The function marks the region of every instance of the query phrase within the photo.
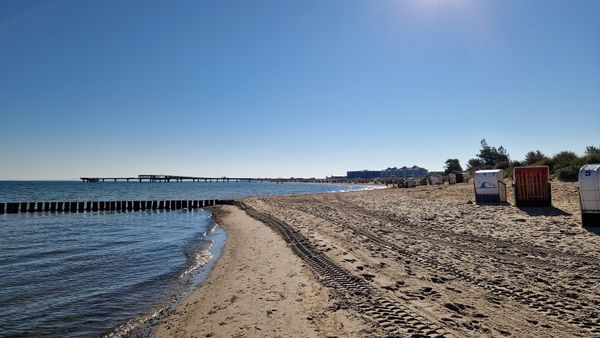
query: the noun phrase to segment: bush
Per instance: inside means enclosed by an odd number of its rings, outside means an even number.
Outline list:
[[[588,146],[586,149],[583,160],[584,160],[585,164],[600,164],[600,148],[598,147],[592,146]]]
[[[467,165],[469,170],[476,170],[483,166],[484,164],[482,160],[475,158],[473,158],[468,160],[468,164]]]
[[[501,169],[505,170],[510,167],[510,161],[506,160],[505,162],[504,160],[497,163],[496,162],[495,168],[497,169]]]
[[[551,159],[552,167],[557,171],[562,168],[566,168],[567,167],[576,164],[580,164],[581,160],[574,152],[568,151],[562,151],[557,154]]]
[[[570,166],[563,167],[557,170],[556,173],[558,179],[562,181],[573,182],[577,181],[578,179],[579,172],[580,166],[578,165],[568,165]]]
[[[539,150],[535,150],[537,151],[530,151],[526,154],[525,159],[526,166],[527,165],[537,165],[545,161],[549,160],[550,159]]]
[[[513,175],[514,167],[510,166],[508,168],[504,169],[503,174],[503,178],[508,179],[512,179],[513,177]]]

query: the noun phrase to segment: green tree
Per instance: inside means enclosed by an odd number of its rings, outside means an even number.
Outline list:
[[[480,159],[476,158],[471,158],[473,159],[469,159],[467,165],[469,169],[477,169],[484,165],[484,164]]]
[[[463,171],[463,169],[458,159],[447,159],[445,162],[445,172],[446,174],[453,173],[458,173]]]
[[[537,151],[529,151],[525,156],[525,161],[524,161],[526,165],[541,164],[547,161],[549,158],[539,150],[535,150]]]
[[[503,169],[508,168],[510,159],[509,155],[503,145],[498,148],[489,146],[486,140],[482,138],[481,143],[481,147],[478,155],[477,156],[483,163],[483,165],[496,168]]]

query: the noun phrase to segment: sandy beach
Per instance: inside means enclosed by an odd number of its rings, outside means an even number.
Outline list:
[[[246,199],[241,209],[233,206],[221,208],[217,216],[219,224],[225,227],[229,237],[225,250],[207,282],[192,294],[159,328],[156,336],[245,336],[294,337],[317,336],[451,336],[582,337],[600,336],[600,236],[580,226],[576,183],[553,182],[553,208],[521,209],[510,206],[475,206],[472,184],[422,186],[413,188]]]
[[[250,217],[237,207],[225,206],[216,209],[216,221],[228,232],[228,239],[223,253],[208,280],[179,306],[175,313],[166,318],[155,333],[156,337],[255,337],[259,336],[278,337],[314,337],[327,336],[333,333],[348,336],[358,336],[371,333],[370,326],[362,321],[357,314],[346,311],[331,312],[329,308],[334,304],[327,289],[320,285],[311,272],[278,235],[268,227]]]

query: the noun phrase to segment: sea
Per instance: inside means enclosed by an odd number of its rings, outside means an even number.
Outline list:
[[[205,280],[220,255],[226,240],[226,233],[214,220],[209,210],[197,210],[116,212],[112,211],[69,213],[46,213],[0,214],[0,337],[86,337],[109,336],[115,337],[148,335],[161,317],[172,312],[179,302]],[[233,199],[255,196],[267,196],[362,190],[372,187],[358,185],[252,182],[175,182],[165,183],[113,182],[86,183],[78,181],[0,181],[0,202],[140,200]]]

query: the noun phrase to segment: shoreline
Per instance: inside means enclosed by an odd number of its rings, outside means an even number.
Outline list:
[[[227,234],[225,230],[216,223],[214,215],[215,213],[212,207],[202,209],[210,214],[210,224],[206,231],[201,233],[203,237],[200,241],[208,241],[207,245],[199,250],[193,249],[185,255],[193,255],[185,269],[178,273],[177,280],[172,287],[162,291],[163,295],[161,299],[146,309],[141,314],[122,323],[99,335],[102,337],[124,337],[139,336],[144,337],[151,336],[160,322],[177,308],[184,300],[207,280],[212,270],[218,261],[222,254],[227,241]],[[188,243],[188,245],[196,246],[198,243]]]
[[[320,337],[329,332],[338,332],[353,336],[369,331],[368,327],[354,315],[342,310],[335,313],[327,313],[327,308],[332,306],[329,293],[315,278],[311,272],[276,233],[264,224],[249,217],[244,211],[234,206],[220,206],[213,209],[216,221],[227,233],[227,239],[222,253],[206,280],[180,303],[173,313],[163,318],[154,332],[154,337],[193,336],[228,337],[235,336],[293,336]]]

